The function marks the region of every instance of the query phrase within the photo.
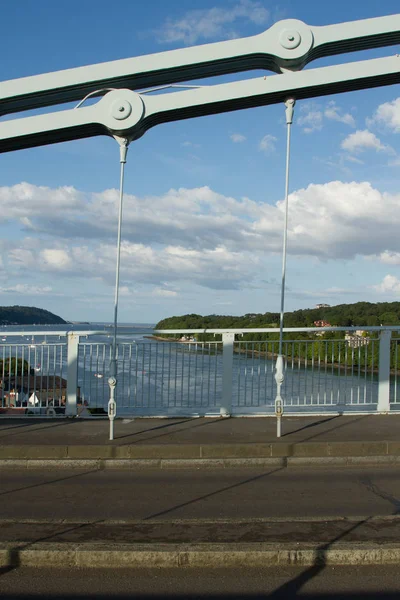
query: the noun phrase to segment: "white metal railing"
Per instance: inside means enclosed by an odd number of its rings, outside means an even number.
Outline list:
[[[283,353],[285,357],[285,410],[303,410],[309,408],[315,410],[319,408],[357,408],[378,405],[378,379],[374,364],[375,346],[380,344],[378,339],[370,339],[368,345],[361,345],[356,348],[350,348],[345,340],[306,340],[297,339],[283,341]],[[278,353],[278,342],[237,342],[238,357],[237,365],[233,367],[233,376],[236,381],[238,406],[248,407],[268,405],[273,406],[275,387],[274,373],[275,363],[273,359]]]
[[[174,336],[166,341],[142,338],[135,329],[135,338],[117,343],[117,416],[154,416],[274,414],[275,381],[274,376],[275,360],[278,350],[278,339],[260,339],[266,334],[277,335],[278,329],[204,330],[167,330],[152,332],[158,336]],[[285,357],[284,410],[289,413],[312,413],[356,411],[386,412],[400,408],[398,388],[400,369],[400,327],[352,328],[286,328],[283,352]],[[9,331],[3,327],[0,345],[0,414],[74,415],[86,404],[92,413],[106,416],[109,393],[108,379],[112,348],[110,339],[104,339],[105,331]],[[329,339],[328,332],[351,332],[338,338]],[[368,331],[368,338],[353,335],[360,328]],[[188,340],[177,341],[185,333]]]

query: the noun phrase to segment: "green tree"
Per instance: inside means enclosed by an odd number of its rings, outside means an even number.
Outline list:
[[[393,325],[398,325],[399,323],[399,319],[396,313],[392,312],[386,312],[380,315],[380,324],[388,326]]]
[[[380,326],[381,324],[380,319],[375,315],[371,315],[367,317],[366,321],[366,325],[369,326]]]
[[[35,371],[29,367],[29,363],[25,360],[23,362],[21,358],[12,357],[5,359],[0,359],[0,378],[6,377],[27,375],[32,373]]]

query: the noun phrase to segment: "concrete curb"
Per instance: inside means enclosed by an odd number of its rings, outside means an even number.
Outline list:
[[[118,445],[107,443],[100,445],[84,445],[80,444],[52,445],[31,444],[27,445],[0,444],[0,460],[101,460],[149,460],[153,461],[168,460],[205,460],[216,459],[220,460],[233,459],[271,459],[334,458],[392,456],[400,458],[400,442],[388,441],[305,442],[294,442],[290,443],[282,441],[268,443],[172,444],[134,444]]]
[[[198,459],[84,459],[77,458],[57,459],[0,459],[0,469],[21,469],[25,470],[40,469],[55,469],[124,470],[155,469],[205,469],[245,467],[256,468],[309,466],[316,467],[342,467],[383,465],[388,466],[400,464],[400,456],[356,456],[320,457],[316,456],[269,458],[220,458]]]
[[[21,566],[63,568],[79,567],[84,568],[113,568],[134,567],[139,568],[184,567],[225,568],[242,567],[336,565],[361,565],[398,564],[400,560],[400,545],[356,544],[334,544],[330,547],[323,547],[315,545],[297,543],[295,548],[286,544],[202,544],[198,545],[166,544],[137,544],[133,545],[91,544],[53,544],[47,543],[25,544],[21,542],[17,544],[0,543],[0,567],[16,568]]]
[[[226,517],[206,519],[208,518],[176,518],[166,519],[148,518],[145,522],[149,524],[203,524],[207,525],[224,524],[234,524],[235,526],[245,523],[261,524],[266,523],[272,524],[277,523],[327,523],[332,522],[359,523],[365,521],[372,523],[376,523],[385,522],[390,523],[400,521],[400,514],[392,514],[388,515],[356,515],[347,516],[337,515],[311,516],[269,517],[250,517],[232,518]],[[98,520],[88,519],[60,518],[51,519],[45,518],[19,518],[0,518],[0,531],[2,526],[27,524],[40,525],[46,524],[55,525],[66,525],[71,526],[96,524]],[[141,525],[144,523],[143,519],[125,519],[102,519],[101,524],[105,526],[110,525]]]

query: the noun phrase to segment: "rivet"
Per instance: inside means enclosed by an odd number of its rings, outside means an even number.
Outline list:
[[[300,45],[302,40],[301,35],[298,30],[292,29],[293,30],[284,29],[281,33],[279,37],[279,41],[282,47],[286,49],[293,50]]]
[[[128,118],[132,112],[132,108],[131,104],[127,101],[119,98],[111,105],[111,114],[114,119],[120,120],[124,120]]]

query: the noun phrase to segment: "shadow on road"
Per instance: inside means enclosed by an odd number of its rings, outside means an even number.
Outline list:
[[[342,428],[353,424],[365,419],[370,415],[364,415],[350,421],[339,421],[339,423],[332,424],[333,426],[326,428],[322,431],[301,440],[304,442],[306,442],[319,437],[325,435],[330,432],[335,431]],[[336,416],[326,419],[319,421],[319,422],[306,425],[302,428],[300,428],[294,432],[289,432],[288,435],[298,432],[313,426],[325,423],[332,420],[339,419],[343,415],[336,415]]]
[[[199,424],[199,417],[187,419],[181,421],[159,425],[155,427],[150,427],[137,432],[132,432],[132,433],[115,437],[115,442],[125,438],[133,438],[141,434],[147,434],[149,432],[176,426],[182,424],[187,424],[193,422],[189,427],[183,427],[172,430],[168,430],[167,432],[152,436],[147,437],[147,436],[140,440],[132,440],[120,445],[129,445],[155,439],[166,436],[170,436],[183,431],[189,431],[195,428],[203,427],[215,423],[221,423],[220,418],[213,419],[209,419],[206,421],[201,421]]]
[[[298,433],[307,429],[311,428],[330,422],[330,421],[338,419],[341,415],[335,415],[330,417],[321,419],[312,423],[309,423],[294,430],[290,430],[285,432],[282,436],[283,437],[289,436]]]
[[[186,507],[195,503],[217,495],[226,491],[234,489],[269,476],[275,473],[285,469],[287,467],[280,467],[273,470],[259,474],[259,475],[251,477],[239,482],[219,489],[208,493],[188,501],[172,506],[172,507],[151,515],[144,518],[143,521],[160,517],[160,516],[164,516],[172,512],[181,508]]]
[[[331,594],[322,593],[310,593],[289,595],[278,592],[254,594],[200,594],[196,593],[190,594],[155,594],[149,593],[143,594],[132,591],[132,594],[103,594],[94,596],[85,594],[40,594],[40,596],[29,594],[8,593],[3,596],[4,600],[33,600],[37,598],[41,600],[60,600],[61,598],[65,600],[87,600],[94,597],[98,600],[109,600],[113,599],[118,600],[248,600],[283,599],[300,598],[303,600],[399,600],[399,592],[367,593],[364,592]],[[132,575],[132,587],[134,590],[134,575]]]
[[[327,543],[320,546],[316,549],[316,554],[315,563],[297,576],[283,585],[270,596],[274,598],[291,598],[296,597],[304,585],[309,581],[321,573],[325,568],[327,564],[327,551],[331,548],[333,544],[345,538],[348,534],[352,532],[360,526],[368,522],[371,517],[367,517],[366,519],[358,522]],[[333,598],[337,598],[342,597],[333,595]],[[306,596],[301,595],[302,598]]]
[[[57,427],[63,427],[82,422],[75,419],[67,419],[63,418],[63,420],[59,422],[55,423],[54,420],[47,419],[46,421],[41,420],[39,421],[34,421],[31,419],[14,425],[2,427],[0,430],[0,439],[17,435],[20,435],[26,432],[21,429],[24,428],[30,428],[34,433],[38,431],[51,429],[52,430]],[[18,430],[11,433],[8,433],[9,431],[16,429]],[[43,425],[42,427],[34,427],[38,425]]]
[[[34,488],[39,487],[50,485],[64,481],[65,481],[93,473],[97,473],[99,469],[92,469],[87,471],[76,473],[64,477],[60,477],[46,481],[42,481],[38,483],[27,485],[17,488],[15,488],[1,492],[0,491],[0,496],[8,495],[16,492],[23,491]]]

